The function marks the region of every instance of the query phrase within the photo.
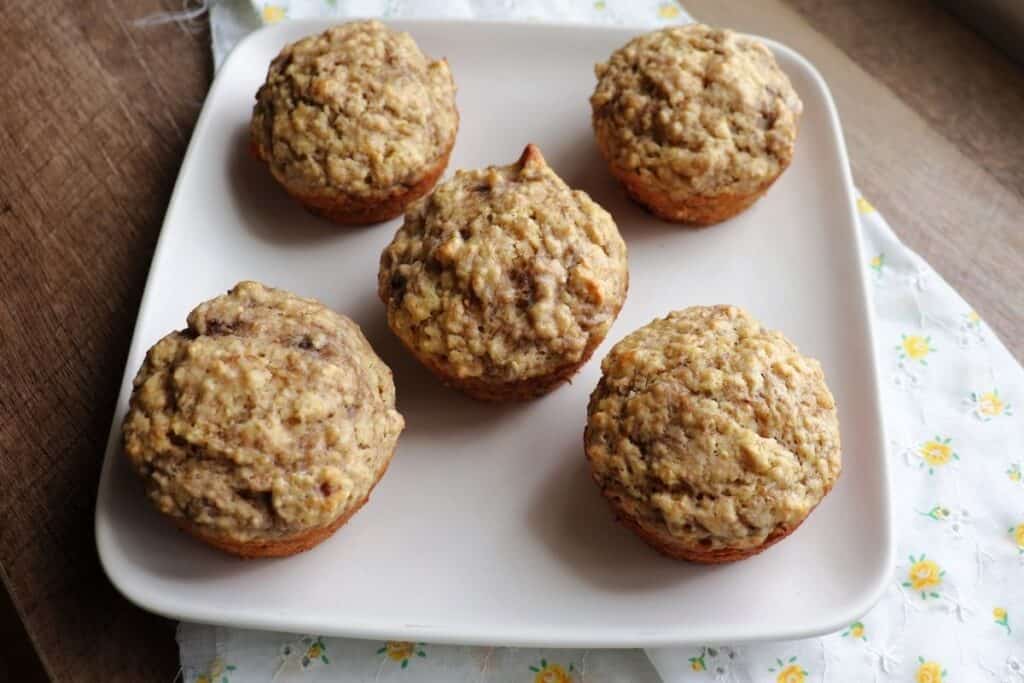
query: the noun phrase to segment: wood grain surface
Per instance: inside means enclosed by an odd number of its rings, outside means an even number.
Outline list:
[[[173,624],[131,606],[112,589],[98,565],[93,541],[93,510],[101,459],[142,288],[172,185],[211,76],[208,33],[171,25],[140,28],[131,20],[181,5],[175,0],[76,2],[14,0],[5,4],[4,79],[0,79],[0,378],[0,471],[6,484],[0,504],[0,571],[48,676],[61,681],[171,681],[178,668]],[[765,34],[791,45],[814,62],[830,84],[840,108],[858,184],[899,233],[971,301],[1020,358],[1023,347],[1020,291],[1024,288],[1024,190],[1022,74],[981,39],[926,2],[766,0],[757,3],[690,0],[683,5],[707,21]],[[7,679],[31,681],[43,675],[31,658],[0,655],[0,668],[18,666]],[[0,623],[18,625],[16,611],[0,602]]]
[[[117,595],[100,570],[93,541],[93,513],[100,463],[138,304],[167,201],[212,72],[207,35],[186,32],[173,24],[139,30],[129,20],[163,9],[157,2],[55,2],[18,0],[5,3],[4,78],[0,80],[0,157],[5,161],[0,176],[0,388],[0,464],[6,486],[0,509],[0,563],[9,578],[12,596],[52,678],[68,681],[169,681],[178,667],[173,624],[142,612]]]

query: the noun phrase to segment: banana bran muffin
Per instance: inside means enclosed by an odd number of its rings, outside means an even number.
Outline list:
[[[835,404],[818,362],[802,355],[781,333],[765,330],[744,311],[729,305],[678,310],[637,330],[615,345],[602,364],[603,375],[590,400],[584,442],[593,477],[620,520],[656,549],[671,557],[705,563],[730,562],[756,554],[790,534],[829,492],[841,471],[840,436]]]
[[[389,325],[407,348],[424,364],[447,383],[483,400],[528,399],[545,393],[574,374],[604,338],[621,309],[628,287],[626,247],[611,216],[581,191],[573,190],[553,172],[535,146],[529,144],[515,165],[461,171],[411,208],[402,226],[382,255],[377,290],[386,307]]]
[[[241,282],[224,295],[199,305],[189,314],[187,329],[170,333],[150,349],[134,381],[129,411],[123,424],[124,451],[156,508],[185,530],[213,546],[243,557],[288,555],[308,549],[328,537],[365,503],[370,492],[387,467],[405,422],[395,408],[395,392],[390,369],[378,358],[355,323],[317,302],[253,282]]]
[[[408,204],[428,192],[446,167],[458,127],[454,82],[446,61],[426,58],[408,33],[397,32],[376,21],[355,21],[334,27],[286,46],[270,65],[264,85],[258,90],[250,127],[251,147],[285,189],[310,210],[340,224],[363,224],[383,221],[402,214]]]
[[[753,39],[728,30],[694,24],[659,30],[636,37],[594,68],[599,81],[591,98],[592,120],[598,145],[611,170],[633,198],[666,220],[701,225],[717,223],[741,212],[762,196],[792,161],[802,103],[767,47]]]

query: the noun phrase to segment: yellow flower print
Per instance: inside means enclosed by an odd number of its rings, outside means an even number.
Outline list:
[[[276,5],[267,5],[263,7],[262,14],[262,19],[264,23],[269,24],[277,23],[286,17],[286,10],[282,6]]]
[[[1006,609],[1001,607],[995,607],[992,612],[995,623],[1005,628],[1008,635],[1012,633],[1011,629],[1008,622],[1008,613]]]
[[[806,683],[806,677],[809,675],[807,671],[803,669],[797,661],[795,656],[784,662],[780,659],[775,660],[777,666],[769,668],[769,672],[776,673],[776,683]]]
[[[925,661],[923,657],[918,657],[919,665],[915,678],[916,683],[941,683],[947,673],[938,663],[931,661]]]
[[[914,360],[918,360],[926,357],[930,350],[928,343],[924,338],[914,335],[903,338],[902,346],[907,356]]]
[[[777,683],[805,683],[806,678],[805,673],[800,667],[799,665],[793,664],[780,671],[776,679]]]
[[[922,456],[927,463],[934,466],[947,464],[952,458],[953,452],[950,445],[934,440],[926,442],[921,448],[921,452]]]
[[[325,664],[330,664],[329,660],[326,654],[327,648],[322,637],[312,638],[304,638],[303,642],[308,646],[303,656],[302,661],[303,668],[307,668],[314,662],[319,661]]]
[[[923,554],[919,557],[909,556],[911,565],[908,571],[908,580],[902,583],[903,587],[911,588],[914,592],[918,592],[923,600],[941,597],[934,589],[941,585],[945,571],[941,569],[935,561],[929,559]]]
[[[979,411],[984,415],[992,417],[1002,414],[1005,408],[1005,404],[999,397],[996,391],[983,393],[979,399]]]
[[[412,642],[388,641],[385,647],[387,652],[387,656],[393,660],[400,661],[406,659],[414,653],[414,645]]]
[[[376,650],[378,655],[383,654],[394,661],[401,663],[401,668],[406,669],[413,656],[424,658],[427,656],[422,647],[425,643],[416,643],[404,641],[387,641],[385,645]]]
[[[979,326],[981,322],[981,316],[973,309],[964,314],[964,317],[968,325],[968,326],[975,327]]]
[[[529,668],[534,674],[534,683],[571,683],[573,677],[574,667],[572,663],[570,663],[567,670],[560,665],[555,663],[550,663],[545,659],[540,659],[540,666],[530,666]]]
[[[937,586],[941,583],[940,576],[940,570],[938,566],[934,561],[928,560],[922,560],[914,564],[909,573],[912,588],[919,591],[925,589]]]
[[[1024,554],[1024,523],[1020,523],[1014,527],[1009,527],[1009,532],[1017,545],[1020,554]]]
[[[950,509],[941,505],[935,505],[927,512],[919,512],[919,514],[930,518],[936,521],[943,521],[949,518],[950,514]]]
[[[606,8],[606,2],[603,0],[598,0],[594,2],[594,9],[602,11]]]
[[[990,391],[970,394],[967,403],[973,406],[973,411],[976,417],[984,422],[990,421],[994,418],[1004,416],[1008,417],[1014,415],[1012,405],[1000,396],[998,389],[993,389]]]
[[[863,214],[867,214],[875,211],[874,207],[862,196],[858,196],[856,203],[857,209],[859,213]]]
[[[290,661],[294,658],[299,660],[304,670],[316,665],[330,663],[327,653],[327,646],[322,636],[305,636],[297,640],[284,644],[281,649],[281,655],[285,661]]]
[[[1005,409],[1005,404],[999,396],[997,391],[982,393],[978,401],[978,409],[981,414],[991,417],[1001,415]]]
[[[673,20],[679,17],[681,13],[680,8],[674,2],[665,2],[658,6],[658,18],[665,20]]]
[[[1020,463],[1013,463],[1006,472],[1007,475],[1011,482],[1020,483],[1024,477]]]
[[[701,672],[706,671],[705,654],[703,650],[699,656],[692,657],[688,659],[692,670],[695,672]]]
[[[875,256],[869,261],[869,266],[876,274],[880,275],[884,267],[885,263],[885,253],[880,253]]]
[[[934,474],[935,469],[946,465],[955,460],[959,461],[960,457],[953,449],[951,445],[952,438],[943,438],[936,435],[933,439],[923,442],[917,451],[922,459],[921,467],[928,467],[929,474]]]
[[[963,538],[965,533],[973,522],[969,511],[961,507],[951,508],[941,504],[936,504],[926,511],[914,509],[919,515],[924,516],[941,524],[946,532],[950,534],[955,538]]]
[[[866,641],[865,628],[862,622],[857,621],[851,624],[849,628],[840,635],[844,637],[850,637],[853,639],[860,639]]]
[[[210,664],[206,672],[199,675],[196,680],[196,683],[230,683],[229,674],[236,670],[235,666],[226,664],[220,657],[216,657]]]
[[[923,365],[927,365],[927,358],[929,354],[937,351],[937,349],[932,347],[930,336],[912,335],[901,335],[901,343],[895,348],[899,353],[899,358],[902,360],[916,361]]]

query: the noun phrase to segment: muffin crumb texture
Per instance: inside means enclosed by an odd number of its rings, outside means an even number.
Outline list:
[[[676,202],[692,196],[745,195],[759,192],[788,165],[792,157],[802,103],[767,47],[755,40],[728,30],[697,24],[660,30],[636,37],[595,68],[598,83],[591,99],[595,132],[602,153],[619,174],[635,175]]]
[[[687,308],[644,326],[615,345],[602,364],[603,376],[590,400],[585,441],[594,479],[621,514],[626,513],[647,535],[669,535],[674,543],[701,553],[723,550],[751,550],[794,529],[830,490],[840,472],[840,439],[835,405],[818,362],[805,357],[780,333],[763,329],[753,318],[734,306]]]
[[[259,90],[251,124],[252,141],[277,178],[295,194],[310,196],[341,195],[364,200],[393,195],[419,182],[423,174],[448,156],[458,125],[454,84],[446,61],[427,59],[408,33],[397,32],[374,20],[345,23],[286,46],[270,65],[265,84]]]
[[[626,247],[611,216],[583,192],[573,190],[548,166],[537,148],[530,144],[518,162],[509,166],[459,171],[429,197],[414,205],[381,259],[379,294],[388,307],[389,324],[404,343],[439,374],[461,379],[470,378],[492,383],[513,382],[539,377],[585,360],[610,328],[624,300],[627,287]]]
[[[199,530],[202,534],[237,541],[282,539],[325,526],[359,507],[388,464],[404,422],[395,408],[395,393],[390,369],[376,356],[355,323],[316,302],[252,282],[242,282],[225,295],[199,305],[188,317],[188,329],[167,335],[151,348],[135,379],[130,408],[123,427],[125,451],[133,468],[143,477],[149,497],[160,511]]]

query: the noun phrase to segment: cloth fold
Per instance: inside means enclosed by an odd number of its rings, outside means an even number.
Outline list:
[[[919,257],[901,244],[883,218],[862,197],[858,202],[861,236],[869,261],[863,265],[872,283],[875,341],[883,383],[883,411],[891,444],[891,471],[898,550],[894,577],[878,605],[860,620],[829,636],[797,641],[639,650],[554,650],[442,646],[423,643],[379,642],[253,631],[180,623],[178,637],[185,683],[237,683],[241,681],[532,681],[539,683],[582,681],[775,681],[785,683],[820,681],[917,681],[921,683],[986,680],[1024,683],[1024,430],[1024,371],[970,306]],[[422,1],[382,0],[221,0],[210,5],[212,50],[217,67],[239,38],[265,23],[313,16],[352,17],[357,16],[504,19],[657,26],[689,20],[676,2],[493,0]]]

